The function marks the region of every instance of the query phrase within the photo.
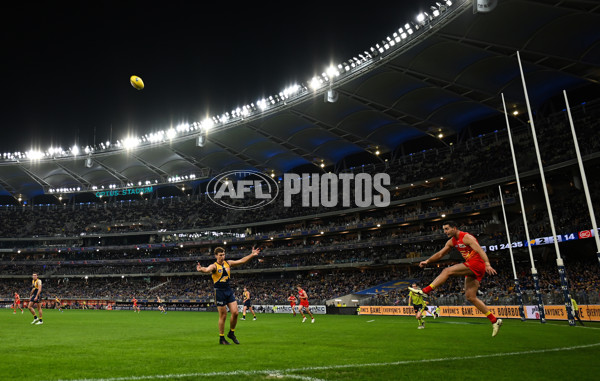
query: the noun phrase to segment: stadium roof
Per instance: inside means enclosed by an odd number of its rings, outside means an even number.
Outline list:
[[[534,110],[563,91],[597,84],[600,80],[600,7],[596,1],[538,1],[504,0],[490,13],[474,13],[471,1],[462,0],[439,22],[420,26],[420,31],[399,48],[380,54],[374,51],[368,64],[343,79],[331,81],[334,102],[327,102],[328,87],[309,93],[270,112],[209,131],[203,147],[197,145],[198,133],[186,135],[165,143],[144,145],[131,150],[107,150],[89,155],[0,162],[0,194],[29,199],[56,189],[60,193],[106,188],[168,183],[172,178],[200,181],[202,177],[234,169],[249,169],[280,174],[305,165],[338,165],[350,156],[379,150],[383,154],[397,150],[402,146],[409,150],[412,142],[425,136],[435,140],[440,132],[446,140],[471,125],[502,114],[501,93],[510,106],[526,112],[520,73],[516,53],[520,54],[527,83],[529,97]]]

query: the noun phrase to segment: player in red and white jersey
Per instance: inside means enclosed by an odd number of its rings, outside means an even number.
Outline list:
[[[477,292],[483,277],[486,273],[490,275],[496,274],[496,270],[493,269],[486,254],[478,243],[477,239],[469,233],[460,231],[455,221],[449,221],[443,224],[444,233],[450,238],[442,249],[426,260],[420,262],[419,266],[424,267],[433,262],[437,261],[450,252],[452,248],[456,248],[462,256],[465,262],[445,268],[439,276],[428,286],[421,290],[414,289],[409,286],[409,290],[423,295],[428,294],[436,288],[445,283],[449,276],[465,276],[465,293],[466,299],[470,302],[488,318],[493,325],[493,329],[492,336],[496,336],[502,323],[502,319],[497,319],[477,296]]]
[[[295,296],[293,295],[291,295],[288,299],[288,300],[290,303],[291,308],[294,318],[296,315],[296,313],[295,308],[297,300]]]
[[[139,313],[140,311],[140,307],[138,305],[138,301],[135,297],[132,299],[133,305],[133,311]]]
[[[298,309],[301,314],[302,314],[303,318],[302,323],[306,321],[306,317],[304,314],[303,310],[307,310],[305,311],[310,315],[311,319],[311,323],[314,323],[315,321],[313,314],[310,312],[308,298],[307,293],[302,289],[300,285],[295,286],[297,287],[299,295],[300,302],[300,306]]]
[[[21,303],[19,294],[16,292],[15,291],[14,295],[13,314],[16,314],[16,308],[18,308],[20,309],[22,314],[23,314],[23,310],[21,307]]]

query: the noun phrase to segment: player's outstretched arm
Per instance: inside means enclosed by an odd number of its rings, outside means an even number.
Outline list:
[[[421,267],[425,267],[427,264],[438,261],[444,256],[449,253],[452,248],[452,240],[448,240],[443,248],[439,251],[426,260],[419,263],[420,268]]]
[[[214,263],[206,267],[204,267],[199,263],[197,263],[196,270],[199,272],[207,273],[211,273],[215,271],[216,269],[216,267]]]
[[[248,255],[238,260],[229,260],[228,262],[231,267],[236,266],[243,264],[247,262],[252,258],[258,256],[261,250],[262,249],[258,248],[253,247],[252,252]]]

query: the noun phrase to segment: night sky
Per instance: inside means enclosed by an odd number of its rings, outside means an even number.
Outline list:
[[[1,152],[27,151],[32,148],[45,150],[52,146],[71,147],[74,143],[83,146],[110,140],[122,139],[129,133],[141,135],[186,122],[200,121],[207,116],[217,115],[276,93],[295,82],[306,83],[332,63],[339,63],[373,46],[435,2],[410,0],[393,2],[366,2],[357,7],[341,2],[290,2],[238,4],[234,2],[169,1],[160,3],[146,2],[58,2],[22,3],[4,11],[0,25],[2,44],[2,100],[0,108],[2,138],[0,144]],[[139,92],[128,83],[130,75],[139,75],[147,87]]]

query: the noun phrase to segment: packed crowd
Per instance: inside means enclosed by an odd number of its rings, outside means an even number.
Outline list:
[[[388,267],[360,271],[355,269],[339,270],[318,270],[301,273],[275,273],[271,274],[251,273],[237,273],[232,278],[232,287],[240,298],[243,287],[247,287],[251,291],[254,304],[286,304],[287,297],[294,293],[296,283],[301,285],[308,292],[313,303],[324,304],[336,298],[368,289],[393,280],[415,280],[423,286],[429,284],[441,269],[426,270],[405,266]],[[48,299],[57,296],[63,299],[85,298],[90,299],[128,300],[134,297],[141,300],[154,300],[157,295],[166,300],[183,299],[210,301],[213,296],[213,289],[210,277],[199,274],[175,277],[102,277],[85,279],[81,278],[54,278],[44,281],[44,293]],[[581,304],[600,304],[600,278],[597,261],[587,260],[568,261],[565,265],[571,293]],[[514,282],[514,275],[509,261],[502,259],[493,263],[499,274],[492,276],[486,276],[482,282],[479,297],[488,305],[518,305]],[[549,262],[537,264],[542,295],[545,304],[560,304],[564,303],[560,279],[555,265]],[[464,278],[452,277],[433,293],[431,303],[454,305],[464,305]],[[525,304],[537,304],[534,285],[527,259],[520,259],[517,263],[517,273]],[[405,289],[387,289],[362,303],[385,305],[406,305],[408,293]],[[0,284],[0,295],[9,298],[15,291],[27,296],[30,289],[30,279],[1,279]]]

